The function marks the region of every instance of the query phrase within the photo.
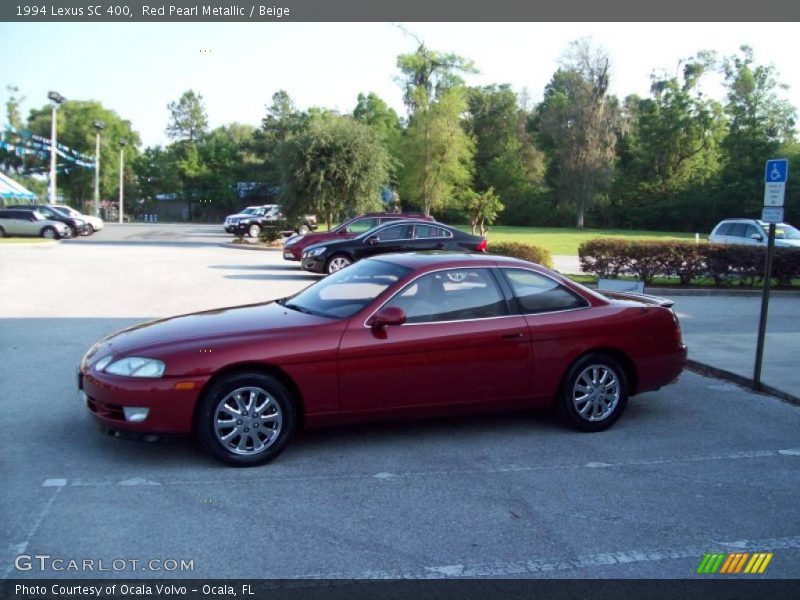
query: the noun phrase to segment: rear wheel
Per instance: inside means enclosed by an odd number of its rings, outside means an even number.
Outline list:
[[[605,354],[594,353],[585,356],[574,363],[568,372],[561,387],[557,401],[557,409],[561,418],[568,424],[582,431],[592,432],[606,430],[620,417],[627,403],[628,397],[628,384],[625,371],[615,359]]]
[[[253,224],[249,226],[248,231],[248,235],[253,238],[258,238],[259,234],[260,236],[261,229],[260,225],[256,224]]]
[[[348,256],[341,254],[337,254],[332,257],[328,262],[326,266],[326,272],[330,274],[334,273],[352,264],[352,260]]]
[[[277,456],[286,446],[294,430],[297,419],[294,403],[286,387],[274,377],[257,373],[238,373],[221,378],[209,388],[200,401],[196,418],[196,430],[201,445],[216,458],[230,465],[244,467],[265,464]]]
[[[45,227],[41,233],[41,237],[48,239],[57,239],[58,235],[55,229],[51,227]]]

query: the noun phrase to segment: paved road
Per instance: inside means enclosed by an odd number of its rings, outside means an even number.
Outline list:
[[[691,577],[706,551],[775,551],[768,576],[800,578],[800,515],[796,506],[800,483],[800,408],[718,381],[687,372],[677,385],[633,399],[621,421],[607,433],[589,435],[566,430],[548,415],[504,415],[338,428],[300,434],[280,458],[263,468],[240,470],[220,466],[187,441],[148,443],[113,439],[98,432],[75,396],[75,367],[82,353],[100,336],[148,317],[281,296],[311,281],[273,253],[230,249],[214,245],[77,243],[0,247],[0,395],[4,403],[0,435],[0,577],[81,576],[82,572],[15,572],[12,559],[19,554],[45,554],[64,559],[127,560],[123,576],[164,576],[164,572],[130,571],[130,560],[193,559],[195,570],[168,574],[190,577],[650,577]]]

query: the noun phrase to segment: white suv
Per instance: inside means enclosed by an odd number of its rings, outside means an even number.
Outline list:
[[[759,220],[749,219],[727,219],[722,221],[714,228],[709,237],[709,242],[714,243],[736,244],[762,246],[767,245],[769,224]],[[800,232],[794,227],[785,223],[778,223],[776,227],[775,247],[800,247]]]

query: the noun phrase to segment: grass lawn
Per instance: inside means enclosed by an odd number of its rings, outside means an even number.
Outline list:
[[[694,241],[694,233],[665,232],[633,230],[595,229],[551,228],[496,226],[491,228],[487,236],[489,243],[496,242],[517,242],[540,246],[546,248],[554,255],[568,255],[577,256],[580,243],[594,238],[603,237],[637,240],[659,239],[666,240],[683,240]],[[467,226],[460,226],[458,228],[468,232],[472,230]],[[701,234],[701,239],[705,240],[706,236]]]
[[[49,240],[43,238],[33,237],[2,237],[0,240],[0,244],[15,244],[34,243],[38,243],[49,242]]]

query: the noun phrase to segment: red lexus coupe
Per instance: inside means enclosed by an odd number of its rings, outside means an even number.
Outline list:
[[[489,255],[424,253],[384,255],[360,261],[286,299],[179,316],[142,324],[111,335],[95,344],[80,361],[79,388],[91,413],[106,429],[143,433],[194,433],[209,453],[236,467],[263,464],[282,452],[296,429],[361,419],[398,418],[554,406],[564,421],[583,431],[605,430],[621,416],[630,395],[657,389],[676,380],[687,360],[678,321],[669,301],[646,295],[592,291],[540,266],[520,260]]]

